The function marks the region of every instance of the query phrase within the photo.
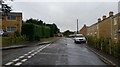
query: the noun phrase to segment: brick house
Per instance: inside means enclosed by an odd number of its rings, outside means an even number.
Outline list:
[[[2,28],[3,30],[8,32],[9,35],[14,35],[15,31],[16,32],[20,34],[21,34],[22,20],[22,13],[20,12],[12,12],[8,13],[8,15],[2,15]]]
[[[80,30],[79,33],[83,34],[85,37],[87,34],[87,30],[88,26],[84,25]]]
[[[111,11],[110,10],[109,15],[107,18],[105,15],[102,17],[102,21],[100,17],[97,22],[97,23],[94,24],[88,27],[87,28],[87,35],[89,36],[93,36],[99,38],[110,38],[115,41],[119,41],[118,40],[120,41],[120,30],[119,32],[120,28],[120,20],[119,22],[120,18],[119,15],[120,17],[120,13],[113,15],[113,12]]]

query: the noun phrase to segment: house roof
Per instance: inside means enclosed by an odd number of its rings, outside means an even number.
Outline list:
[[[110,16],[108,17],[105,18],[107,19],[104,19],[99,22],[95,23],[88,27],[91,27],[98,24],[99,23],[100,23],[105,20],[110,18]],[[112,18],[114,18],[119,15],[120,17],[120,12],[116,14],[111,17]]]
[[[12,11],[6,15],[15,16],[22,16],[22,12],[15,12]],[[1,12],[0,13],[1,15],[5,15]]]

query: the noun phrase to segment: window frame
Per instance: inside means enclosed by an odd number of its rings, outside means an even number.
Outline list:
[[[7,26],[6,29],[7,32],[14,32],[17,31],[17,27],[16,26]],[[12,29],[11,28],[14,27],[16,28],[15,31],[12,31]],[[10,30],[10,31],[8,31],[8,27],[10,27]]]
[[[5,18],[9,21],[16,21],[17,20],[17,16],[14,16],[12,17],[15,17],[15,20],[11,19],[11,17],[13,16],[8,16]],[[10,17],[10,19],[7,18]]]

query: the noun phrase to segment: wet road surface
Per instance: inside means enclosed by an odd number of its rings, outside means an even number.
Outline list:
[[[86,46],[86,44],[75,44],[73,40],[70,38],[63,38],[61,39],[56,42],[52,44],[43,45],[31,47],[20,48],[18,49],[4,50],[3,53],[3,65],[17,65],[15,66],[24,65],[107,65],[101,61],[98,57],[97,55],[96,55],[84,46]]]

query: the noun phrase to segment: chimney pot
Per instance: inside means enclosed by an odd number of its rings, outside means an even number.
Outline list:
[[[106,17],[104,14],[103,19],[103,20],[107,18]]]
[[[109,17],[113,16],[113,11],[110,11],[109,13]]]
[[[98,18],[98,22],[102,21],[101,20],[101,18]]]

